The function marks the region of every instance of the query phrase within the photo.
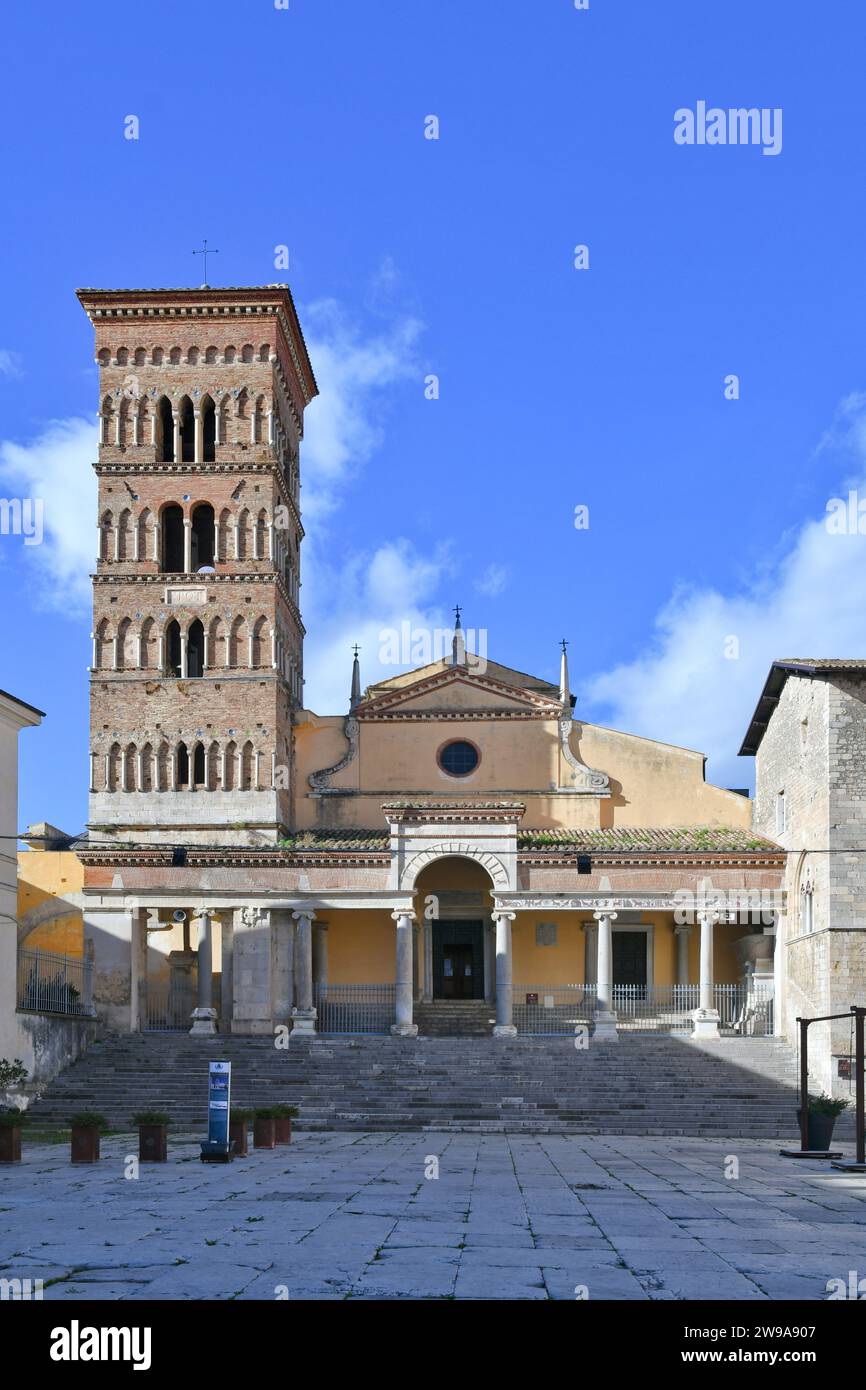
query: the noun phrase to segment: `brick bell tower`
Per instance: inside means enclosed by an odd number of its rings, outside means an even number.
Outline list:
[[[292,824],[292,713],[303,701],[303,628],[299,606],[300,572],[299,450],[304,410],[318,392],[291,294],[285,284],[264,287],[186,290],[79,290],[78,297],[94,326],[100,380],[97,567],[93,579],[94,607],[91,679],[90,828],[94,835],[144,843],[239,845],[273,842]]]

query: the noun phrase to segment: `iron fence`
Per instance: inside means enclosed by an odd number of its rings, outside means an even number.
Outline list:
[[[738,984],[715,984],[714,989],[714,1006],[720,1014],[720,1032],[732,1036],[771,1036],[774,1030],[774,991],[772,985]]]
[[[699,1006],[700,986],[695,984],[662,986],[652,988],[636,985],[617,985],[613,987],[612,1006],[617,1016],[618,1031],[659,1032],[692,1032],[691,1013]]]
[[[513,987],[513,1021],[519,1033],[534,1035],[561,1035],[572,1034],[579,1025],[590,1025],[596,1005],[596,988],[595,984],[538,985],[520,984]]]
[[[188,1032],[191,1027],[191,1015],[196,1006],[197,996],[195,981],[174,979],[170,982],[147,982],[144,1001],[144,1031],[155,1032]]]
[[[19,948],[17,963],[17,1008],[24,1010],[67,1016],[92,1016],[92,960],[47,952],[37,949]]]
[[[387,1034],[395,1020],[396,986],[392,984],[330,984],[315,986],[314,1001],[317,1012],[316,1028],[319,1033],[344,1034]]]

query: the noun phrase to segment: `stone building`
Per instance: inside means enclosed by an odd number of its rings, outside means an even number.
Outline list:
[[[786,851],[785,890],[788,911],[780,921],[775,963],[777,1027],[793,1044],[797,1041],[797,1018],[845,1013],[852,1004],[866,1004],[866,660],[794,659],[773,662],[740,753],[756,757],[755,830],[774,839]],[[851,1023],[813,1024],[809,1036],[811,1068],[817,1082],[825,1091],[845,1094],[852,1071]]]
[[[605,1038],[630,1025],[712,1036],[772,1028],[772,952],[786,871],[786,856],[770,826],[756,834],[748,797],[706,784],[702,754],[583,722],[570,691],[565,647],[557,684],[467,651],[458,616],[450,653],[363,690],[356,653],[344,711],[320,716],[304,706],[300,566],[299,456],[305,410],[317,387],[287,286],[230,289],[79,291],[94,328],[100,379],[99,491],[92,658],[89,835],[83,848],[85,934],[95,962],[94,998],[103,1025],[114,1029],[185,1028],[268,1034],[283,1025],[295,1031],[470,1031],[564,1033],[588,1025]]]

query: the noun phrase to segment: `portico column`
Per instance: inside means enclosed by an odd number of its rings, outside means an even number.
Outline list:
[[[597,995],[593,1036],[595,1041],[617,1041],[616,1014],[613,1008],[612,947],[612,925],[617,915],[615,911],[605,909],[592,913],[598,925],[597,932]]]
[[[513,1023],[512,933],[511,925],[516,915],[512,912],[496,911],[492,914],[495,924],[495,943],[496,961],[495,965],[496,993],[495,1024],[492,1034],[497,1037],[516,1037],[517,1030]]]
[[[413,930],[415,915],[410,909],[395,910],[391,915],[396,924],[396,984],[395,1021],[391,1026],[391,1033],[398,1036],[417,1037],[418,1029],[413,1020]]]
[[[700,927],[700,1006],[693,1012],[694,1034],[695,1039],[719,1039],[719,1013],[714,1007],[714,966],[713,953],[715,924],[719,919],[719,912],[715,910],[701,909],[697,914]]]
[[[677,985],[686,987],[689,983],[689,943],[691,932],[691,925],[677,925],[674,930],[677,943]]]
[[[198,985],[197,1006],[192,1015],[191,1035],[200,1036],[211,1036],[217,1033],[216,1019],[217,1013],[213,1005],[212,917],[205,908],[198,913],[199,935],[197,956],[198,970]]]
[[[315,1030],[316,1011],[313,1002],[312,931],[312,925],[315,915],[312,911],[304,910],[292,914],[296,923],[295,950],[295,964],[298,999],[297,1007],[292,1010],[293,1024],[293,1034],[313,1034]]]
[[[315,987],[326,987],[328,982],[328,924],[318,920],[312,928],[312,980]]]

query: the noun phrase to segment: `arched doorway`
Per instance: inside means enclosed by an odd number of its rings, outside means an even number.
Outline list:
[[[452,856],[429,863],[416,879],[416,910],[422,927],[416,958],[417,996],[424,1001],[475,1002],[494,999],[495,990],[495,963],[492,920],[493,902],[490,876],[481,865],[469,859]]]

